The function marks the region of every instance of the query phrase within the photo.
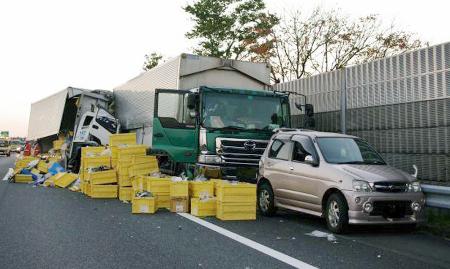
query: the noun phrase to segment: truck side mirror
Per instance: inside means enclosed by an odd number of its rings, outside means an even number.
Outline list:
[[[305,112],[306,116],[311,117],[313,117],[314,113],[314,106],[311,104],[305,104]]]
[[[300,111],[302,111],[302,107],[301,103],[295,102],[294,104],[296,108]]]
[[[197,98],[196,94],[194,94],[190,93],[189,95],[188,93],[187,100],[187,108],[191,110],[195,109],[196,107],[196,102]]]

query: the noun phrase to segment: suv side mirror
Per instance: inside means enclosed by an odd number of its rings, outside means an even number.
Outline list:
[[[189,95],[188,93],[187,100],[187,108],[191,110],[192,110],[196,108],[196,96],[197,98],[196,94],[194,94],[190,93]]]
[[[310,165],[314,166],[314,167],[319,165],[318,161],[311,155],[307,155],[307,157],[306,155],[304,161],[306,164],[310,164]]]

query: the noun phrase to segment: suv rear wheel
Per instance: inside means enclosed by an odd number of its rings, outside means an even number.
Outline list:
[[[328,198],[327,203],[325,215],[326,220],[328,229],[334,233],[343,233],[347,230],[348,226],[348,206],[346,201],[344,197],[338,193],[334,193]]]
[[[276,208],[274,205],[274,194],[272,189],[270,185],[266,183],[262,183],[258,188],[258,207],[263,216],[273,216],[276,212]]]

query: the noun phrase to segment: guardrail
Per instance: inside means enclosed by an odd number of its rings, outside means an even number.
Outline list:
[[[425,193],[426,197],[426,205],[430,207],[449,209],[450,209],[450,187],[439,186],[426,184],[421,184],[422,190]]]

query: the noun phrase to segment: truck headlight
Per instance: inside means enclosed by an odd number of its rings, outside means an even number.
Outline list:
[[[411,192],[421,192],[421,187],[419,182],[417,181],[413,182],[408,184],[408,191]]]
[[[215,155],[199,155],[198,160],[199,163],[215,164],[219,164],[223,161],[222,160],[219,156]]]
[[[372,192],[372,188],[368,182],[361,180],[353,180],[353,190],[357,192]]]

